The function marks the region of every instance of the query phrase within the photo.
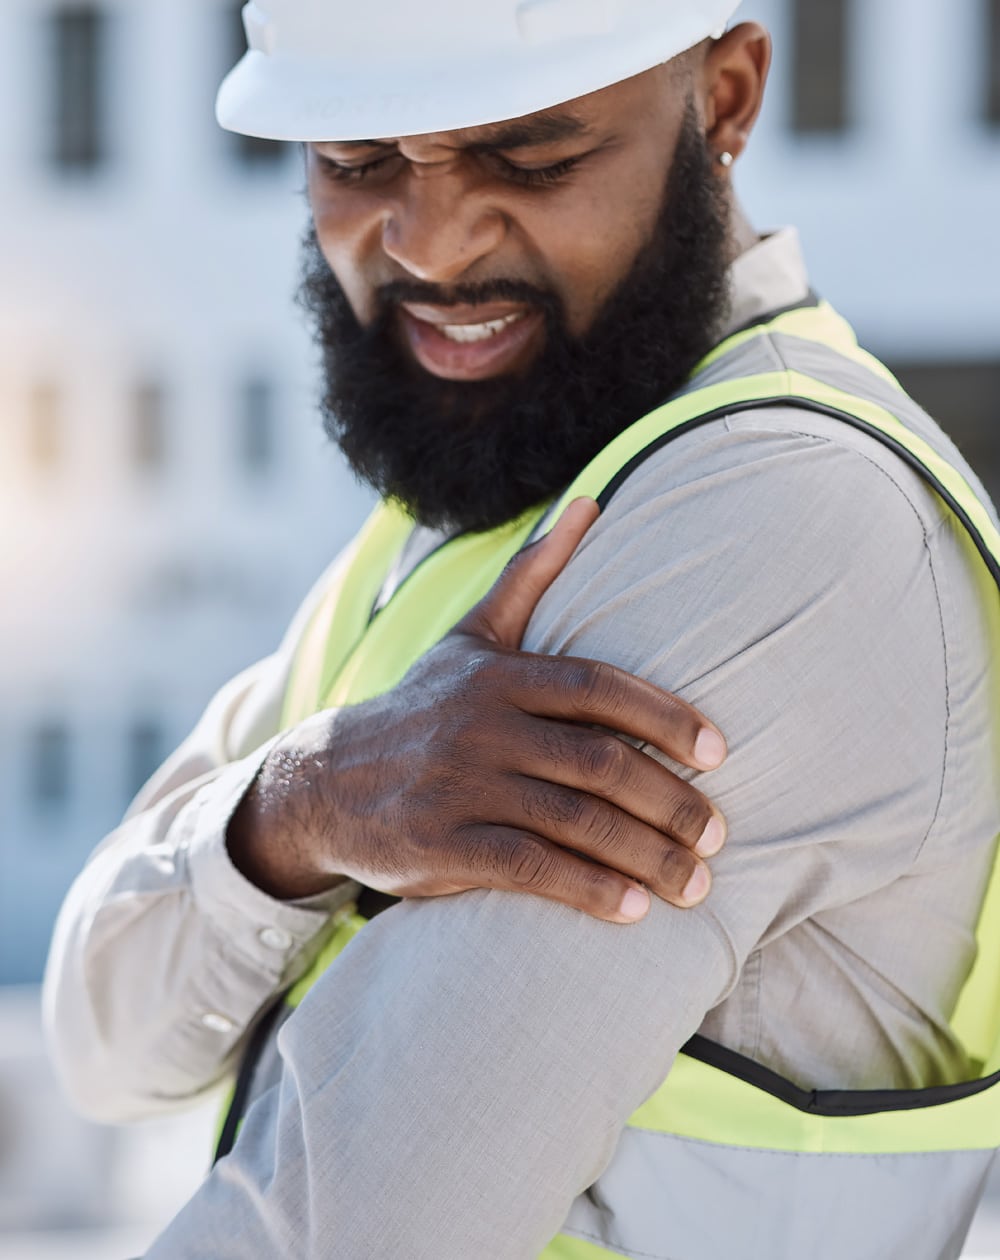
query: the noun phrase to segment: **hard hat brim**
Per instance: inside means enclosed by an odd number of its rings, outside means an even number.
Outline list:
[[[518,48],[491,58],[489,66],[458,59],[413,67],[359,65],[347,58],[338,64],[330,59],[251,49],[222,82],[216,102],[216,117],[222,128],[254,137],[290,141],[327,141],[373,139],[456,130],[516,118],[565,103],[641,73],[684,52],[725,27],[740,0],[716,0],[707,24],[704,7],[687,22],[672,22],[668,38],[651,38],[648,28],[612,43],[602,39],[576,40],[562,47]]]

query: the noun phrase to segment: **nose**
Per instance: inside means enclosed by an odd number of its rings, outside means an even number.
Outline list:
[[[475,264],[498,248],[506,232],[504,215],[454,170],[436,172],[407,173],[404,184],[383,222],[382,241],[384,252],[416,279],[442,284],[457,280]]]

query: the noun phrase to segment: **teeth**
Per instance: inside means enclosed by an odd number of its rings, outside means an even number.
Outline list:
[[[461,343],[471,343],[485,340],[497,334],[524,316],[522,312],[516,312],[505,317],[477,324],[440,325],[438,329],[444,336],[453,341]]]

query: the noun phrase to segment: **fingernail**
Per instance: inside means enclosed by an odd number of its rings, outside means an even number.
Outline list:
[[[706,867],[699,865],[692,874],[682,893],[682,898],[686,904],[693,905],[703,900],[709,891],[710,883],[710,876]]]
[[[719,816],[713,815],[710,819],[694,849],[695,853],[702,857],[712,857],[721,850],[725,842],[727,834],[725,824]]]
[[[620,905],[620,915],[631,922],[643,918],[648,911],[650,904],[649,894],[644,890],[633,886],[626,893]]]
[[[577,508],[578,511],[583,509],[576,506],[578,505],[586,505],[587,509],[591,510],[595,507],[599,508],[599,502],[592,496],[581,495],[573,499],[569,505],[569,507]]]
[[[725,742],[717,732],[710,728],[704,727],[699,732],[694,747],[694,757],[700,766],[706,769],[713,769],[722,764],[726,757],[727,751]]]
[[[570,519],[573,514],[579,515],[586,512],[590,514],[596,505],[596,501],[592,497],[580,496],[571,501],[564,510],[558,519],[557,524],[565,520]]]

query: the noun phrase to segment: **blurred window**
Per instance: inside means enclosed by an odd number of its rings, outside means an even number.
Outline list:
[[[33,762],[31,777],[33,795],[37,805],[43,809],[66,804],[70,793],[70,736],[65,724],[53,721],[41,724],[34,733]]]
[[[848,86],[849,0],[792,0],[791,68],[791,123],[793,131],[801,133],[835,133],[845,130],[849,124],[848,109]]]
[[[893,363],[892,368],[906,389],[932,415],[955,442],[983,482],[995,503],[1000,503],[1000,427],[997,423],[997,401],[1000,396],[1000,361],[931,362]]]
[[[290,146],[285,143],[245,136],[227,132],[227,139],[238,161],[248,168],[268,169],[282,167]],[[229,69],[241,59],[247,49],[246,37],[242,19],[243,0],[230,0],[224,11],[227,30],[225,45],[225,70]]]
[[[93,170],[106,162],[107,152],[105,89],[107,84],[106,50],[107,44],[107,17],[97,6],[84,4],[67,4],[56,9],[51,18],[52,74],[52,160],[58,167],[69,170]]]
[[[986,61],[986,91],[985,108],[987,121],[994,126],[1000,126],[1000,0],[985,0],[986,9],[987,37],[984,41]]]
[[[132,724],[129,735],[127,792],[130,799],[137,793],[163,761],[166,752],[164,732],[161,725],[151,718],[140,718]]]
[[[164,389],[157,383],[145,382],[138,385],[134,392],[133,411],[132,452],[135,464],[140,470],[152,473],[158,471],[165,464],[167,449],[165,402]]]
[[[272,463],[274,454],[274,390],[270,382],[262,378],[252,378],[245,383],[242,389],[241,446],[241,458],[246,469],[257,476],[265,473]]]
[[[33,466],[41,472],[52,472],[61,461],[63,451],[60,392],[52,382],[38,382],[31,391],[29,403],[28,455]]]

